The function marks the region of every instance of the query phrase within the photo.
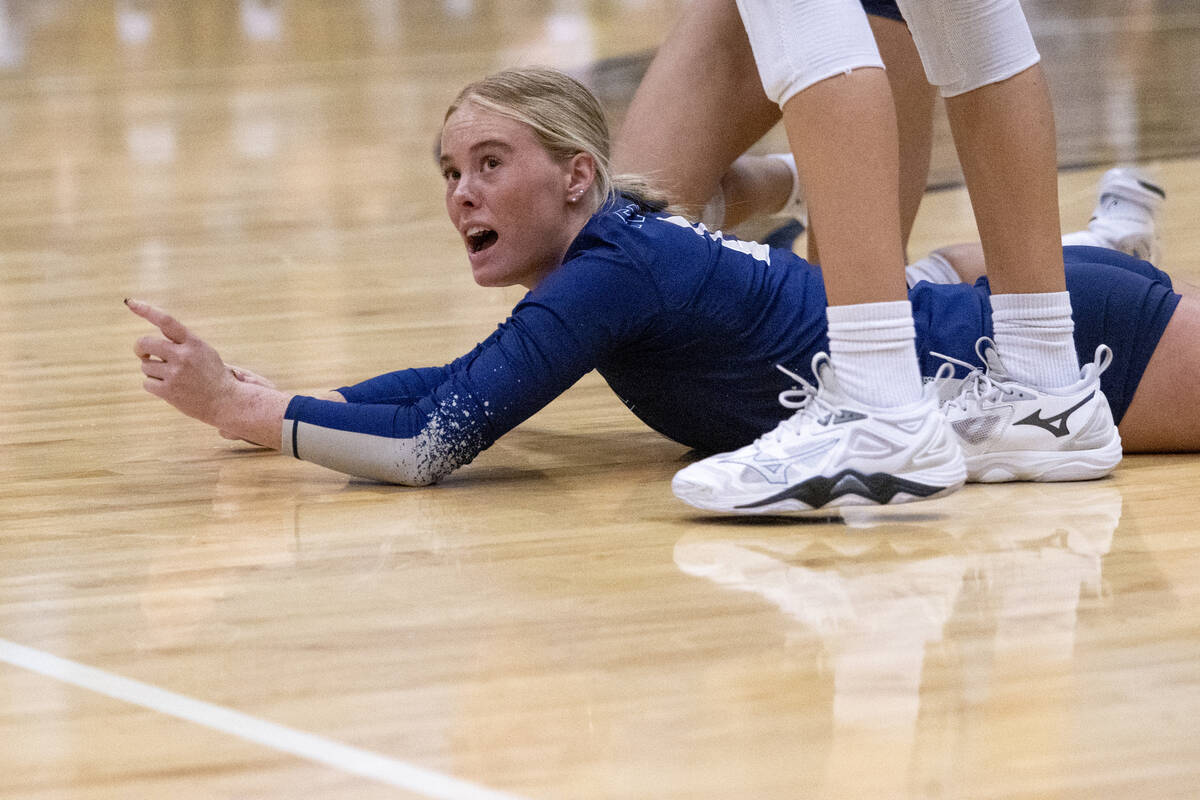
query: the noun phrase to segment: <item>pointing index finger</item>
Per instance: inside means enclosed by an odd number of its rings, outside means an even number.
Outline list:
[[[132,312],[145,319],[157,327],[169,339],[178,344],[183,343],[188,337],[189,333],[186,327],[169,314],[158,308],[138,300],[127,298],[125,302]]]

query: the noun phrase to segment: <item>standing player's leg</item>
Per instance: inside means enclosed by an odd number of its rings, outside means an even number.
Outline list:
[[[1104,367],[1098,361],[1080,373],[1074,342],[1071,303],[1063,274],[1058,204],[1056,148],[1053,112],[1038,53],[1018,0],[900,0],[931,82],[941,87],[975,215],[994,294],[991,298],[996,357],[989,359],[1006,385],[1027,387],[1030,394],[1046,394],[1047,415],[1071,415],[1075,428],[1093,429],[1091,462],[1099,470],[1114,468],[1120,459],[1119,436],[1105,402],[1094,402],[1092,377]],[[1013,479],[1072,480],[1070,471],[1044,471],[1046,456],[1033,452],[1022,419],[984,427],[970,422],[988,416],[989,409],[964,396],[962,417],[954,420],[960,436],[969,429],[971,451],[983,447],[996,456],[971,474],[973,479],[997,480],[1007,471]],[[988,466],[1006,449],[1012,456],[995,470]],[[1061,450],[1058,440],[1047,443],[1048,452]],[[1022,460],[1028,460],[1030,476],[1023,476]]]
[[[932,149],[933,118],[937,91],[927,80],[916,48],[907,26],[901,19],[894,2],[868,2],[863,5],[870,13],[868,18],[884,64],[894,104],[899,142],[899,200],[902,243],[905,250],[927,185]],[[811,261],[819,263],[815,250],[810,250]]]
[[[1054,122],[1047,88],[1040,65],[1035,65],[1014,76],[947,99],[946,105],[977,223],[998,318],[997,345],[1017,377],[1042,387],[1063,386],[1077,378],[1078,368],[1071,339],[1070,310],[1062,264]]]
[[[894,2],[890,0],[864,0],[862,5],[868,12],[868,20],[884,64],[895,111],[899,141],[899,191],[901,238],[905,249],[927,185],[932,146],[933,117],[936,91],[927,81],[915,46]],[[724,224],[735,225],[759,215],[779,215],[799,218],[804,211],[797,206],[803,201],[804,186],[793,187],[778,169],[778,157],[747,156],[738,157],[721,179],[719,189],[725,198],[735,198],[726,208]],[[820,263],[816,237],[810,225],[808,237],[808,261]],[[788,172],[798,182],[794,160]]]
[[[1081,372],[1075,346],[1071,303],[1062,266],[1053,117],[1041,65],[1035,65],[1014,76],[947,99],[947,109],[973,205],[993,293],[991,301],[995,348],[987,351],[989,374],[995,385],[1021,392],[1029,401],[1009,405],[1017,412],[1001,424],[983,430],[977,420],[994,418],[1002,399],[964,395],[961,404],[947,407],[948,419],[963,441],[972,481],[1073,480],[1101,477],[1117,466],[1121,457],[1120,437],[1104,395],[1099,389],[1099,374],[1105,366],[1103,353]]]
[[[853,0],[815,0],[802,6],[775,0],[738,0],[766,94],[780,104],[791,149],[809,195],[809,215],[820,236],[831,354],[813,361],[818,382],[795,416],[744,449],[703,460],[678,473],[672,486],[677,496],[701,508],[749,513],[776,510],[805,510],[849,504],[909,502],[954,491],[966,476],[961,452],[938,415],[933,397],[923,391],[915,349],[913,316],[905,285],[899,204],[899,151],[896,115],[887,78],[865,14]]]

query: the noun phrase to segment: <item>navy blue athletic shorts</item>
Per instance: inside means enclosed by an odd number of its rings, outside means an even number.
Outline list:
[[[1076,348],[1081,364],[1092,362],[1099,344],[1106,344],[1113,350],[1113,362],[1101,378],[1101,385],[1118,424],[1124,415],[1148,363],[1180,300],[1168,275],[1148,263],[1109,249],[1073,246],[1064,248],[1067,286],[1074,311]],[[972,286],[964,284],[938,285],[922,282],[910,290],[918,330],[925,332],[921,357],[923,374],[933,374],[941,362],[928,351],[936,351],[978,365],[973,343],[981,336],[993,336],[987,277],[982,277]]]
[[[898,6],[894,0],[862,0],[862,5],[867,14],[882,17],[899,21],[904,21]]]

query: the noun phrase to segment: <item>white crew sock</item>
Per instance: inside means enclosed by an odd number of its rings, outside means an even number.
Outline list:
[[[995,345],[1005,368],[1012,377],[1036,388],[1051,389],[1073,384],[1080,379],[1080,367],[1073,340],[1074,329],[1069,293],[992,294],[991,301]]]
[[[919,400],[922,395],[922,383],[915,345],[915,329],[910,301],[904,300],[827,307],[830,359],[840,385],[849,396],[869,406],[878,407],[899,407]]]

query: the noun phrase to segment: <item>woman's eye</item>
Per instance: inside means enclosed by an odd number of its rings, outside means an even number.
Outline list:
[[[442,171],[443,177],[446,181],[457,180],[460,176],[459,170],[447,168]]]
[[[483,161],[484,166],[489,169],[493,169],[499,166],[500,162],[497,158],[493,157],[488,157]]]

